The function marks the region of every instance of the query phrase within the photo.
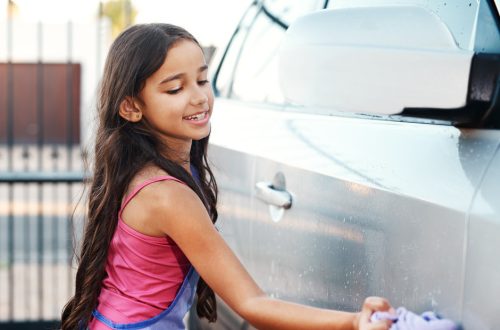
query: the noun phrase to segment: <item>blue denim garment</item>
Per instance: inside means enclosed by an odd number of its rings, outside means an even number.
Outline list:
[[[96,310],[94,310],[93,315],[96,319],[113,329],[131,329],[154,330],[166,329],[173,330],[186,330],[183,321],[184,317],[189,310],[193,302],[199,277],[199,276],[195,269],[191,267],[182,284],[173,302],[168,308],[158,315],[150,319],[138,322],[125,324],[121,323],[115,323],[104,316]]]

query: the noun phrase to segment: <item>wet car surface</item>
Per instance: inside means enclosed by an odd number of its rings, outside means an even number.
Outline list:
[[[435,102],[422,95],[420,105],[403,107],[396,113],[380,113],[392,98],[405,105],[405,99],[382,87],[385,75],[373,76],[373,89],[381,88],[380,98],[367,105],[357,80],[342,80],[357,96],[351,110],[345,111],[353,97],[346,99],[342,112],[332,103],[340,98],[333,82],[318,74],[321,85],[329,88],[322,94],[308,89],[314,76],[299,75],[288,69],[305,64],[305,57],[283,57],[285,46],[298,44],[307,54],[309,44],[296,36],[310,24],[305,16],[319,14],[334,20],[373,12],[363,1],[259,1],[252,4],[242,19],[226,50],[216,56],[213,84],[217,96],[212,124],[210,153],[220,191],[218,229],[262,288],[271,296],[315,306],[353,311],[358,310],[364,298],[371,295],[385,296],[396,306],[404,306],[417,312],[431,310],[460,322],[468,329],[494,329],[500,327],[500,317],[496,310],[500,300],[500,263],[497,258],[500,247],[500,123],[498,115],[486,115],[486,108],[497,114],[500,109],[494,102],[496,81],[485,83],[485,77],[498,77],[500,46],[498,16],[494,1],[450,5],[451,9],[432,1],[370,1],[373,10],[393,6],[409,5],[409,15],[417,11],[445,26],[443,36],[453,36],[449,56],[461,56],[468,66],[456,65],[457,70],[467,73],[463,85],[469,88],[445,100],[463,104],[446,112],[424,102]],[[218,322],[211,326],[190,316],[190,329],[231,329],[251,328],[220,301]],[[470,87],[482,83],[491,86],[476,97]],[[329,75],[342,74],[328,67],[328,60],[319,60]],[[479,54],[486,56],[488,64],[479,63]],[[487,70],[488,75],[478,75],[476,70]],[[355,56],[362,46],[356,44]]]

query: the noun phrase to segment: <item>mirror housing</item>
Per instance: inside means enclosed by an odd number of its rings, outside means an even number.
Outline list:
[[[389,115],[401,113],[405,108],[429,108],[452,109],[466,106],[471,62],[474,52],[458,48],[450,31],[437,15],[420,6],[395,6],[346,8],[320,11],[299,18],[287,30],[279,55],[279,79],[286,100],[294,104],[326,108],[356,113]]]

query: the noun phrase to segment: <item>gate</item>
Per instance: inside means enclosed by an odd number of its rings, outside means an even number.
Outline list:
[[[62,308],[73,292],[76,267],[73,253],[82,230],[85,209],[83,151],[81,144],[81,128],[82,89],[82,61],[73,59],[74,32],[75,26],[70,22],[62,24],[63,29],[50,27],[65,35],[64,39],[55,41],[67,49],[65,59],[47,59],[44,55],[44,46],[49,28],[40,22],[32,24],[38,50],[33,54],[33,58],[18,60],[15,55],[14,39],[21,29],[9,11],[5,22],[0,22],[0,121],[0,329],[58,329]],[[92,72],[97,76],[100,66],[101,28],[97,19],[95,31],[93,60],[98,69]],[[6,54],[2,59],[2,47]]]

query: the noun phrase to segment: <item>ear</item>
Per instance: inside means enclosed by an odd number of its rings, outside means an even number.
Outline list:
[[[124,119],[130,122],[139,122],[142,118],[142,112],[139,106],[132,97],[127,96],[121,103],[120,106],[119,111],[119,115]]]

